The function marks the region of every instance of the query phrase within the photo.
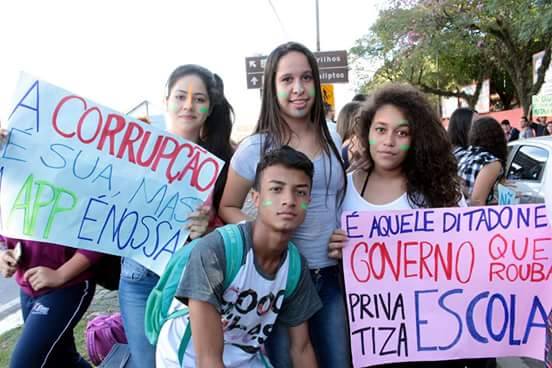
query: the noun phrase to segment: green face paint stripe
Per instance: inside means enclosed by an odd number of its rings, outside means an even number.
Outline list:
[[[406,144],[401,144],[399,147],[400,150],[403,151],[408,151],[410,149],[410,145]]]
[[[262,205],[266,207],[266,206],[270,206],[274,203],[270,200],[264,200],[262,203]]]
[[[372,139],[369,139],[369,144],[371,145],[375,145],[376,144],[376,140]]]
[[[300,207],[305,210],[309,209],[308,208],[308,203],[304,202],[302,203],[301,203]]]
[[[175,101],[173,101],[169,103],[169,107],[170,111],[175,112],[177,112],[179,109],[179,104]]]
[[[209,108],[205,106],[201,106],[200,108],[199,106],[199,111],[202,113],[207,113],[209,112]]]

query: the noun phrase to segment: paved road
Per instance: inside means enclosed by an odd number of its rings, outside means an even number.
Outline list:
[[[6,279],[0,275],[0,321],[9,314],[13,312],[18,309],[19,305],[19,289],[13,278]]]

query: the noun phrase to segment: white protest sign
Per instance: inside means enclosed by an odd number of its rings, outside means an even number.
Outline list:
[[[35,240],[130,257],[157,273],[161,273],[173,253],[184,244],[189,233],[186,226],[187,216],[205,202],[212,190],[224,163],[201,147],[171,134],[126,116],[50,84],[23,74],[17,86],[15,104],[8,120],[9,136],[0,153],[0,197],[1,233],[5,236]]]

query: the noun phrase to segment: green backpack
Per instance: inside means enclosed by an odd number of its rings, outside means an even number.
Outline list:
[[[152,345],[156,345],[160,331],[164,323],[168,320],[188,315],[188,308],[179,309],[168,315],[169,310],[192,250],[197,244],[199,239],[195,239],[181,248],[173,255],[158,282],[148,297],[145,314],[145,330],[146,336]],[[224,290],[228,288],[236,276],[242,264],[244,255],[244,240],[238,225],[230,224],[216,229],[222,237],[224,241],[226,265],[223,284]],[[289,269],[284,297],[289,297],[296,289],[301,273],[301,261],[299,252],[294,244],[289,242],[288,251]],[[180,364],[191,336],[190,324],[189,323],[180,345],[178,355]]]

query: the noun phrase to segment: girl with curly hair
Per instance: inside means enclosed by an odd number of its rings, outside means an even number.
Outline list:
[[[357,136],[365,147],[364,154],[369,164],[366,169],[357,170],[348,175],[349,184],[343,206],[343,210],[397,210],[402,209],[457,206],[462,198],[456,164],[447,135],[432,107],[420,91],[409,85],[390,84],[377,91],[362,113],[357,128]]]
[[[401,84],[389,84],[374,92],[360,115],[356,133],[360,143],[366,148],[362,151],[367,164],[366,168],[360,168],[348,174],[348,184],[342,211],[384,211],[442,207],[453,207],[463,203],[456,163],[447,134],[434,110],[424,95],[413,86]],[[339,257],[347,235],[342,229],[334,233],[329,250],[330,257]],[[456,367],[455,362],[417,362],[386,365],[384,367]]]

